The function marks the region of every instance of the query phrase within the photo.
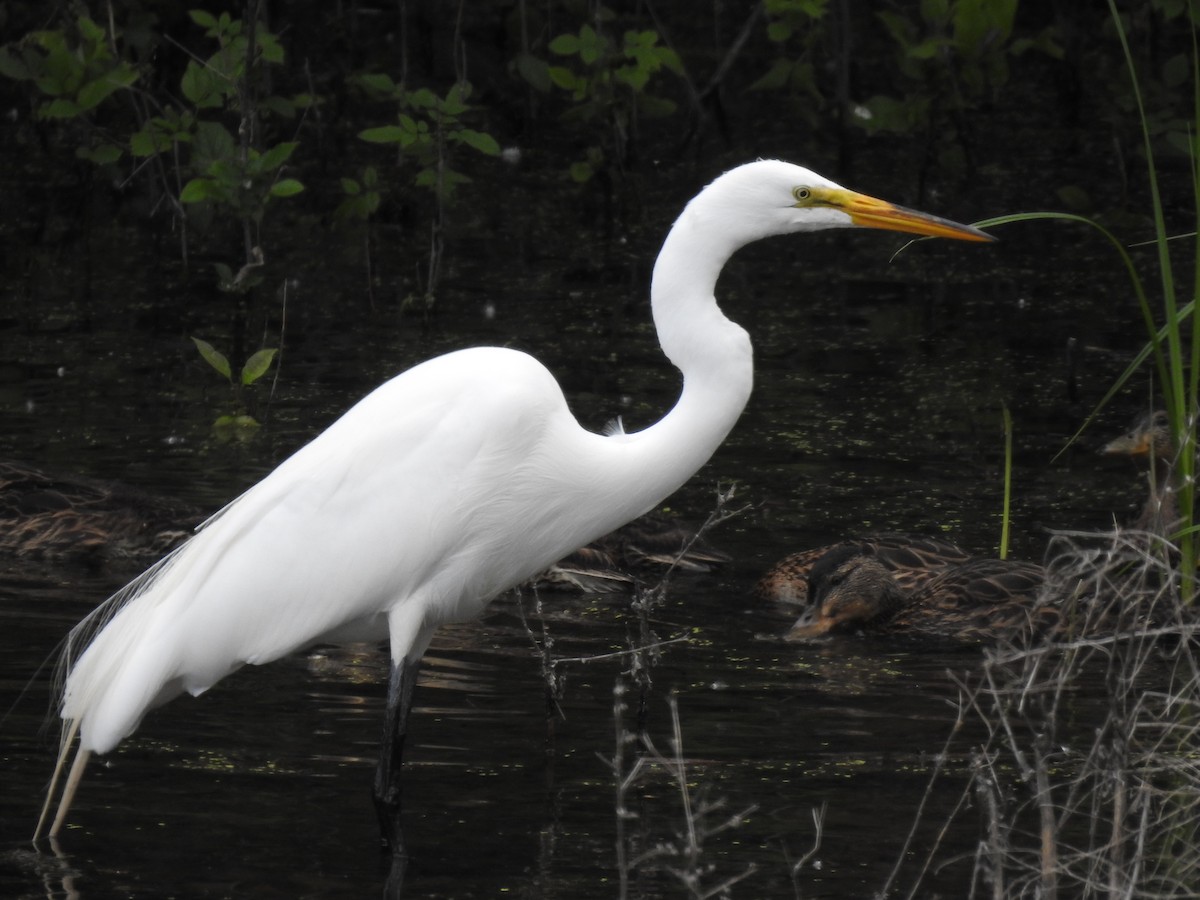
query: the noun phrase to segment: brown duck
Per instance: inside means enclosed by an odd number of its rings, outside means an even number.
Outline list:
[[[987,642],[1051,632],[1059,627],[1061,617],[1056,607],[1040,601],[1046,574],[1041,566],[1029,562],[976,558],[942,567],[911,591],[900,584],[893,571],[876,555],[848,545],[831,550],[813,565],[809,578],[810,606],[785,636],[789,640],[800,640],[828,634],[858,632],[902,635],[970,643]]]
[[[125,561],[147,564],[153,562],[182,542],[204,518],[194,507],[156,496],[119,483],[72,476],[54,475],[19,462],[0,460],[0,553],[23,558],[74,562],[98,566]]]
[[[972,558],[971,554],[949,541],[938,537],[895,533],[881,533],[845,540],[834,544],[793,553],[776,563],[757,583],[755,593],[762,598],[780,603],[806,605],[809,600],[809,576],[814,564],[829,553],[838,549],[856,550],[871,554],[881,566],[888,570],[901,590],[910,594],[947,566],[961,564]]]

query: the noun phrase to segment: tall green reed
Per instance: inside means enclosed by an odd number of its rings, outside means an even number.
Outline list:
[[[1107,0],[1136,99],[1147,171],[1154,235],[1146,244],[1155,250],[1156,279],[1145,279],[1128,248],[1117,236],[1093,219],[1070,213],[1039,211],[996,217],[977,224],[984,227],[1047,219],[1084,224],[1098,230],[1111,245],[1129,275],[1149,341],[1117,378],[1097,406],[1096,412],[1113,399],[1140,370],[1148,358],[1153,357],[1163,408],[1167,411],[1176,454],[1174,483],[1180,515],[1179,530],[1172,536],[1179,549],[1180,594],[1184,603],[1192,604],[1197,592],[1196,562],[1200,561],[1200,528],[1196,526],[1195,485],[1197,437],[1196,414],[1200,400],[1200,319],[1192,314],[1200,291],[1200,236],[1195,228],[1185,236],[1193,241],[1193,296],[1183,295],[1175,277],[1170,244],[1149,125],[1132,52],[1115,0]],[[1200,55],[1197,51],[1197,35],[1193,25],[1193,101],[1192,134],[1200,117]],[[1190,164],[1196,222],[1200,222],[1200,159],[1193,142]],[[1152,301],[1150,281],[1156,281],[1162,300],[1157,304]]]

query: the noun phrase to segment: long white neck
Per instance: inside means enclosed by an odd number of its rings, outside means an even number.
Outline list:
[[[655,265],[651,291],[653,315],[662,350],[683,375],[683,388],[676,406],[661,420],[637,436],[645,445],[647,462],[671,493],[705,463],[734,426],[748,399],[754,382],[751,341],[745,330],[725,317],[718,307],[714,295],[717,279],[728,258],[748,240],[736,238],[713,217],[700,196],[687,207],[669,233]]]

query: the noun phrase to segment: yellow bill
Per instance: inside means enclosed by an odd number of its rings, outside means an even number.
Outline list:
[[[866,195],[843,189],[813,188],[813,199],[815,204],[827,206],[845,212],[857,226],[928,236],[981,242],[996,240],[993,236],[974,227],[903,207]]]

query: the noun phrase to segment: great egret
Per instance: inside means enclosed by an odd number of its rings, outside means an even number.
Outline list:
[[[951,640],[971,643],[1051,633],[1063,623],[1059,606],[1042,600],[1046,571],[1037,564],[1006,559],[976,558],[940,569],[921,586],[909,592],[898,583],[893,570],[884,564],[868,549],[847,544],[833,548],[813,565],[809,578],[811,605],[784,638],[797,641],[830,633],[859,631]]]
[[[466,349],[429,360],[385,383],[202,527],[186,544],[120,592],[70,632],[64,657],[67,674],[62,696],[63,741],[37,834],[41,833],[75,735],[79,744],[49,834],[60,832],[89,755],[106,753],[137,728],[147,711],[185,691],[197,695],[244,664],[263,664],[317,642],[389,639],[392,666],[375,798],[386,840],[397,846],[401,747],[418,664],[437,626],[478,616],[491,598],[542,570],[570,551],[655,507],[704,464],[731,429],[749,397],[754,370],[748,333],[722,315],[713,296],[717,278],[731,253],[750,242],[773,235],[857,226],[975,241],[991,240],[978,230],[852,192],[804,168],[778,161],[757,161],[721,175],[689,203],[668,234],[654,268],[650,297],[661,348],[683,375],[682,395],[666,416],[641,432],[596,434],[579,426],[551,372],[528,354],[501,348]]]

